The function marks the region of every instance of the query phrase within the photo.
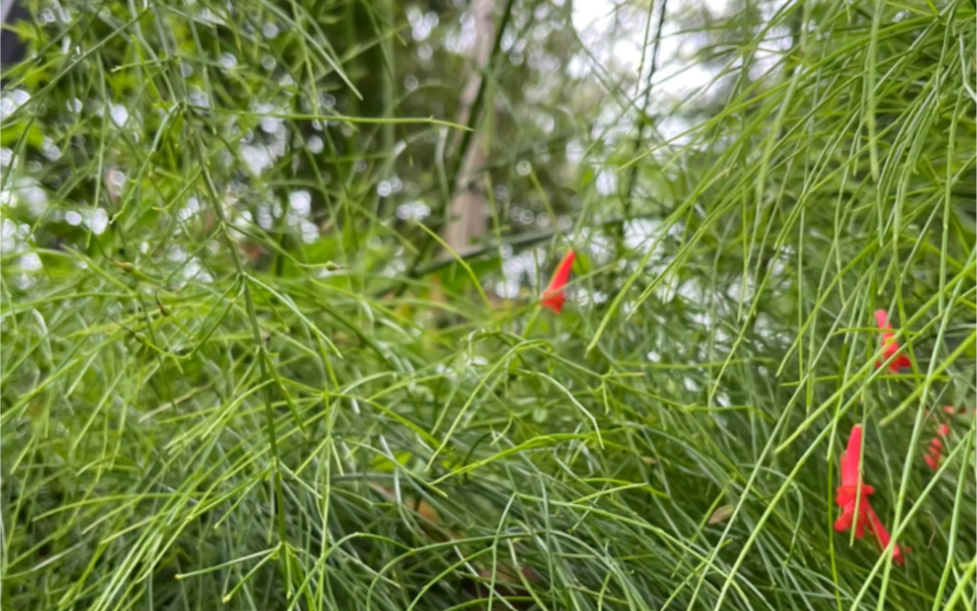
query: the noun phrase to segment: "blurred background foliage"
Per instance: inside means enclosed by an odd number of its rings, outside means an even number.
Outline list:
[[[975,375],[975,8],[972,0],[934,2],[501,0],[287,0],[101,2],[29,0],[29,18],[11,27],[28,45],[23,62],[5,69],[0,115],[2,574],[3,609],[972,609],[975,605],[974,379]],[[877,489],[872,504],[910,552],[905,567],[889,565],[872,543],[832,532],[838,454],[855,422],[866,425],[864,478]],[[898,374],[874,367],[880,339],[871,314],[889,310],[914,365]],[[563,314],[538,309],[538,295],[560,256],[572,247],[579,253]],[[952,425],[946,460],[935,475],[921,459],[938,421]]]

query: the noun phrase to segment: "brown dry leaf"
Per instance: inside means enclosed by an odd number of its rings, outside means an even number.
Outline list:
[[[413,511],[426,521],[438,528],[429,528],[422,524],[422,525],[429,535],[439,537],[444,536],[437,532],[439,528],[445,531],[450,539],[455,539],[459,538],[455,533],[444,528],[439,515],[432,505],[421,499],[404,499],[404,506]],[[398,497],[393,489],[375,484],[371,484],[371,488],[387,500],[396,502]]]
[[[507,599],[514,597],[528,597],[529,593],[520,587],[522,582],[508,567],[500,566],[496,569],[495,580],[495,596]],[[484,582],[467,581],[464,586],[468,594],[474,599],[485,599],[488,594],[488,583],[492,578],[492,571],[485,568],[478,568],[478,575]],[[529,583],[539,583],[541,579],[540,574],[530,567],[524,566],[519,569]],[[533,602],[520,602],[510,601],[509,605],[518,609],[528,609],[533,606]],[[511,607],[496,602],[491,609],[502,609]]]
[[[408,501],[407,504],[410,507],[423,518],[435,524],[441,524],[441,520],[436,510],[428,503],[421,499],[416,499],[413,501]]]
[[[735,509],[733,505],[727,504],[717,508],[709,519],[707,524],[714,525],[720,523],[726,520],[731,516]]]
[[[428,503],[421,499],[416,499],[412,500],[407,500],[404,504],[425,519],[435,524],[441,524],[440,518],[436,510]],[[394,489],[374,484],[370,487],[389,501],[396,501],[397,497]]]
[[[432,302],[442,304],[447,302],[443,289],[440,277],[435,276],[431,278],[430,287],[430,296],[429,298]]]

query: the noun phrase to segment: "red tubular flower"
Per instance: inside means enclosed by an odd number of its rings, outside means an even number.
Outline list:
[[[868,498],[874,491],[873,487],[862,482],[859,475],[862,446],[862,427],[856,424],[851,431],[846,450],[841,457],[841,485],[836,490],[836,502],[842,509],[842,513],[834,524],[834,528],[838,533],[854,527],[855,537],[859,539],[864,537],[866,523],[883,551],[892,538],[871,506]],[[903,550],[896,545],[893,549],[893,559],[898,565],[903,562]]]
[[[881,367],[883,362],[887,360],[898,352],[899,348],[898,344],[895,340],[891,325],[889,322],[887,313],[883,310],[876,310],[875,316],[878,327],[883,331],[882,343],[883,353],[883,359],[876,362],[876,368]],[[911,367],[911,362],[905,354],[901,354],[888,364],[890,371],[897,372],[904,367]]]
[[[841,485],[836,490],[836,502],[842,509],[842,513],[834,525],[834,529],[839,532],[855,527],[855,537],[861,539],[864,535],[866,520],[861,518],[867,517],[869,509],[868,496],[875,491],[872,487],[861,482],[859,476],[859,472],[862,441],[862,429],[861,425],[855,425],[851,432],[846,450],[841,456]],[[858,511],[858,519],[856,519],[856,504]]]
[[[924,458],[928,466],[933,470],[937,470],[941,462],[944,445],[943,438],[949,435],[949,426],[945,424],[941,424],[938,429],[938,435],[932,438],[929,445],[927,454]]]
[[[885,550],[891,540],[890,534],[880,520],[870,505],[866,503],[870,528],[881,550]],[[894,562],[901,565],[904,561],[903,550],[907,553],[912,550],[909,548],[901,549],[898,544],[894,544],[892,553]]]
[[[555,313],[559,314],[566,299],[564,292],[564,288],[569,279],[575,257],[575,251],[569,250],[559,264],[553,276],[549,285],[542,295],[541,306],[551,308]]]

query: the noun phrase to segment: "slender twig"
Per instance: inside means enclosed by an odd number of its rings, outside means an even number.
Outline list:
[[[548,241],[559,235],[563,235],[569,232],[556,229],[527,233],[504,237],[500,240],[493,240],[464,253],[457,253],[457,256],[447,256],[417,268],[414,279],[419,278],[438,271],[460,260],[465,261],[478,258],[498,250],[501,246],[520,247],[525,247]],[[604,229],[619,226],[630,220],[645,218],[657,218],[658,214],[644,214],[631,217],[621,217],[609,220],[599,224]],[[398,287],[388,287],[376,292],[375,297],[378,298],[389,293]],[[398,286],[409,283],[398,280]]]
[[[651,97],[653,79],[656,72],[661,44],[663,28],[667,11],[667,0],[662,0],[656,28],[655,40],[652,53],[641,112],[641,123],[633,143],[632,157],[636,157],[639,149],[644,139],[645,130],[649,122],[648,109]],[[630,216],[631,208],[631,199],[637,176],[638,164],[632,164],[629,174],[628,183],[623,203],[626,218]]]

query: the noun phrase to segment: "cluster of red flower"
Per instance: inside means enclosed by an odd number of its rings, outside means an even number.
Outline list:
[[[894,338],[894,333],[888,319],[887,313],[883,310],[876,310],[875,316],[878,327],[882,330],[883,359],[887,361],[895,355],[899,350],[898,344]],[[897,373],[903,368],[910,367],[911,363],[907,355],[905,353],[897,355],[895,359],[890,362],[888,366],[891,371]],[[881,367],[884,361],[876,361],[876,368]]]
[[[834,524],[834,529],[839,533],[854,527],[855,537],[861,539],[864,535],[866,523],[883,551],[889,544],[892,537],[873,509],[868,498],[874,491],[873,487],[864,483],[861,478],[860,473],[862,446],[862,425],[855,425],[851,432],[846,450],[841,457],[841,485],[836,490],[836,502],[842,509],[842,514]],[[904,552],[909,553],[909,548],[902,549],[896,544],[893,548],[893,561],[901,565],[904,560]]]
[[[937,434],[930,440],[924,460],[933,471],[937,470],[941,462],[944,449],[944,443],[950,432],[950,427],[946,424],[940,423],[937,429]],[[963,408],[958,409],[951,406],[944,406],[944,412],[950,416],[967,414],[967,410]]]
[[[850,435],[847,447],[841,458],[841,485],[836,490],[836,502],[842,509],[842,513],[833,526],[838,533],[854,527],[855,538],[863,538],[866,523],[883,551],[890,543],[891,536],[873,509],[867,497],[873,493],[873,488],[861,481],[862,425],[855,425]],[[907,355],[901,354],[886,312],[880,309],[874,313],[877,324],[882,333],[882,360],[875,363],[879,369],[887,360],[890,371],[897,372],[912,364]],[[935,471],[940,465],[944,448],[944,442],[950,431],[948,424],[939,424],[936,435],[931,440],[924,458],[927,465]],[[902,548],[893,543],[893,561],[901,565],[904,560],[904,554],[910,552],[910,548]],[[957,410],[951,407],[944,407],[947,413],[954,414]]]
[[[839,532],[854,528],[855,538],[864,538],[866,524],[883,551],[890,544],[891,535],[873,509],[868,498],[874,491],[873,487],[864,483],[861,478],[862,434],[862,425],[855,425],[850,434],[847,447],[841,458],[841,484],[836,490],[836,502],[843,511],[834,524],[834,529]],[[882,360],[875,362],[878,369],[887,361],[889,370],[897,373],[902,369],[911,366],[911,361],[905,353],[899,353],[899,346],[895,339],[895,334],[884,310],[874,312],[877,324],[882,333]],[[559,314],[565,301],[564,288],[568,281],[576,254],[571,249],[560,262],[547,288],[542,294],[541,305]],[[944,446],[943,440],[949,433],[949,427],[942,423],[938,429],[938,435],[932,438],[924,458],[929,467],[936,471],[940,463]],[[892,556],[895,563],[902,564],[906,553],[911,552],[910,548],[893,544]],[[949,413],[955,412],[954,408],[946,407]]]
[[[874,315],[878,326],[882,332],[882,361],[877,361],[875,366],[879,369],[885,361],[890,361],[888,365],[889,370],[897,373],[902,369],[911,366],[911,361],[905,353],[899,354],[899,346],[894,337],[894,333],[887,314],[884,310],[877,310]],[[927,452],[924,458],[927,465],[935,471],[939,467],[944,449],[944,441],[950,431],[949,426],[945,424],[940,424],[937,429],[937,433],[930,441]],[[957,411],[950,406],[943,409],[949,414],[953,414]]]

